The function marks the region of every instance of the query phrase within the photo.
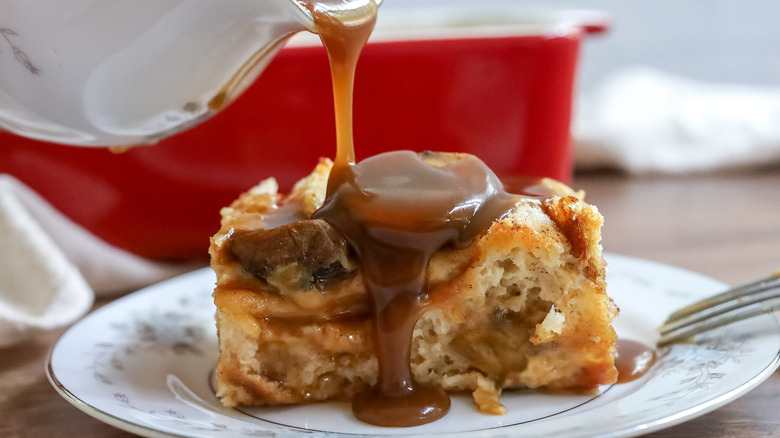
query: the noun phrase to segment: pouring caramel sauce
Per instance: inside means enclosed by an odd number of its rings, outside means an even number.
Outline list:
[[[316,31],[325,46],[331,66],[337,135],[337,155],[328,181],[326,200],[312,218],[326,220],[345,237],[361,261],[365,285],[373,304],[373,335],[379,370],[377,384],[354,398],[352,407],[354,415],[362,421],[379,426],[406,427],[429,423],[444,416],[450,408],[450,397],[441,389],[419,384],[413,378],[409,362],[414,324],[425,309],[428,299],[425,286],[427,265],[432,253],[445,246],[465,247],[517,204],[518,196],[546,199],[554,194],[536,179],[513,180],[511,186],[516,195],[507,193],[502,183],[484,163],[473,156],[428,153],[419,155],[410,151],[396,151],[375,156],[356,164],[352,128],[352,101],[355,71],[359,55],[373,29],[376,18],[376,5],[370,0],[360,17],[338,17],[314,3],[303,3],[313,14]],[[634,354],[630,352],[620,356],[627,360]]]
[[[409,362],[413,327],[426,306],[425,278],[428,262],[433,253],[444,245],[465,246],[517,203],[515,197],[503,191],[501,183],[481,161],[469,155],[457,157],[444,168],[433,167],[414,152],[398,151],[369,158],[357,165],[353,164],[334,168],[329,184],[329,193],[323,206],[313,216],[326,220],[343,234],[362,262],[364,283],[373,303],[374,319],[373,333],[379,366],[378,382],[371,390],[356,397],[352,405],[356,417],[368,423],[385,426],[410,426],[430,422],[444,415],[450,407],[449,397],[443,390],[419,385],[412,378]]]
[[[450,408],[450,397],[441,389],[418,384],[412,377],[409,361],[413,328],[425,305],[427,297],[424,290],[426,267],[433,252],[446,244],[465,245],[514,205],[514,198],[503,190],[500,182],[482,162],[468,155],[440,168],[433,167],[411,151],[400,151],[379,155],[356,164],[352,133],[352,99],[355,69],[359,55],[373,28],[376,16],[375,7],[371,19],[356,25],[346,23],[311,7],[317,31],[327,51],[331,64],[337,132],[337,154],[328,184],[326,202],[313,216],[327,221],[344,235],[362,262],[365,286],[373,302],[373,332],[379,369],[377,385],[353,399],[353,412],[358,419],[373,425],[403,427],[428,423],[444,416]]]

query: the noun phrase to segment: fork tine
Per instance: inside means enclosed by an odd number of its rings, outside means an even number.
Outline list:
[[[698,302],[674,312],[667,320],[665,324],[669,324],[677,320],[733,300],[743,299],[745,297],[780,285],[780,269],[769,276],[744,285],[738,286],[720,294]]]
[[[780,310],[780,269],[768,277],[732,289],[679,310],[671,315],[664,325],[658,328],[661,335],[658,345],[661,346],[689,338],[705,331],[755,316]]]
[[[657,344],[659,347],[688,339],[700,333],[759,315],[780,311],[780,289],[776,289],[773,298],[758,302],[749,307],[742,307],[730,313],[720,314],[715,317],[699,321],[662,334]]]
[[[695,303],[672,314],[666,322],[658,329],[663,334],[677,330],[692,324],[708,319],[748,306],[780,296],[780,277],[776,273],[769,277],[728,291],[710,298]]]

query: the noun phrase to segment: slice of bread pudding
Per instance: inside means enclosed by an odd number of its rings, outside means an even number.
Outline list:
[[[470,391],[480,411],[497,414],[505,411],[498,399],[503,388],[537,388],[589,390],[616,380],[614,362],[616,335],[610,324],[617,310],[606,294],[605,266],[599,242],[602,219],[596,208],[582,201],[582,194],[549,179],[540,183],[552,196],[541,199],[520,196],[514,209],[496,221],[470,245],[464,248],[444,247],[435,253],[428,264],[426,286],[429,302],[414,328],[410,361],[415,380],[451,391]],[[214,295],[220,350],[217,373],[218,395],[226,406],[303,403],[334,399],[349,399],[370,387],[377,379],[377,362],[373,344],[371,303],[362,282],[361,267],[347,241],[327,221],[310,219],[311,214],[323,204],[331,162],[323,158],[312,174],[297,183],[289,195],[281,195],[273,178],[262,182],[222,210],[221,230],[210,241],[211,264],[218,277]]]

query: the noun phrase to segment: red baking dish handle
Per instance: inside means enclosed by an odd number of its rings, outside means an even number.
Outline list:
[[[611,28],[613,22],[611,15],[603,11],[589,10],[569,10],[560,12],[565,20],[581,28],[586,34],[591,35],[603,34]]]

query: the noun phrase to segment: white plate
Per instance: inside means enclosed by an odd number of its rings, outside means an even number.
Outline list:
[[[213,392],[212,374],[218,354],[211,296],[214,279],[212,271],[203,269],[140,291],[101,308],[68,330],[55,345],[49,358],[48,373],[52,384],[68,401],[91,416],[125,430],[147,436],[211,437],[216,435],[283,436],[311,435],[328,437],[457,434],[487,437],[509,436],[610,437],[638,435],[673,425],[710,411],[746,393],[770,375],[777,366],[780,355],[780,324],[774,315],[766,315],[726,327],[700,337],[697,344],[678,345],[659,350],[660,359],[648,375],[632,383],[603,387],[597,396],[555,395],[520,391],[505,393],[501,401],[510,409],[506,416],[490,416],[476,413],[468,396],[454,396],[451,412],[438,422],[407,429],[380,428],[359,423],[351,416],[348,404],[334,403],[278,408],[229,409],[222,407]],[[617,255],[609,255],[609,293],[622,310],[615,324],[619,336],[655,345],[655,329],[673,309],[726,287],[717,281],[681,269]]]

